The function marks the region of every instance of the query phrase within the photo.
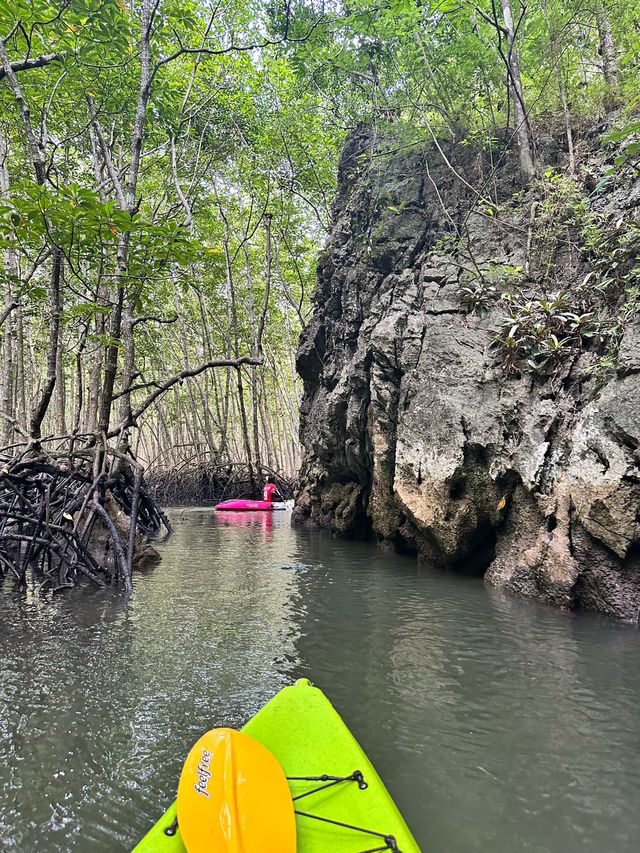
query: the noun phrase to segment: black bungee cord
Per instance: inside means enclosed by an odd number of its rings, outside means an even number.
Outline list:
[[[393,853],[402,853],[393,835],[350,824],[330,818],[294,809],[296,815],[312,819],[354,831],[370,835],[381,839],[385,842],[384,846],[380,846],[363,850],[358,853],[380,853],[387,850]],[[335,776],[324,774],[317,776],[288,776],[287,781],[314,781],[326,783],[308,791],[292,796],[293,802],[344,782],[357,782],[359,790],[365,790],[369,787],[361,771],[356,770],[348,776]],[[178,828],[178,822],[177,818],[164,830],[165,835],[174,836]]]
[[[381,838],[385,842],[384,846],[380,846],[361,851],[358,853],[376,853],[387,850],[397,853],[401,853],[394,835],[384,833],[333,819],[295,809],[295,814],[347,829]],[[327,783],[320,786],[292,797],[294,802],[300,799],[343,782],[353,781],[358,783],[359,790],[365,790],[369,787],[361,771],[356,769],[351,775],[341,777],[324,774],[320,776],[299,777],[291,776],[287,777],[287,781],[321,781]]]

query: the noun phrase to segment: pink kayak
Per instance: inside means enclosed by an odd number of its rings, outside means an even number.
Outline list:
[[[272,501],[254,500],[247,500],[240,499],[236,500],[229,500],[218,504],[213,508],[216,510],[253,511],[273,510],[280,508],[275,506]]]

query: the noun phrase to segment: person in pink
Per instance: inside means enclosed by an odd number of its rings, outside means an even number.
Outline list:
[[[265,483],[263,490],[263,501],[273,502],[273,497],[277,490],[277,485],[267,480]]]

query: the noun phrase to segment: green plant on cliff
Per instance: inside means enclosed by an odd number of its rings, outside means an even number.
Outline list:
[[[615,174],[616,168],[628,163],[636,170],[640,171],[640,167],[638,163],[640,159],[640,121],[636,120],[612,130],[603,136],[603,142],[617,144],[619,148],[614,160],[614,164],[607,174]]]
[[[503,313],[493,342],[496,358],[508,375],[530,372],[541,377],[555,375],[568,359],[587,349],[597,355],[594,369],[602,377],[616,362],[618,348],[626,327],[636,315],[640,269],[637,263],[640,224],[622,217],[614,221],[606,220],[592,208],[588,192],[577,178],[554,169],[547,169],[529,188],[531,203],[525,267],[507,286],[498,287],[490,280],[473,280],[462,288],[461,301],[472,310],[481,312],[491,305],[497,306]]]
[[[549,168],[531,184],[536,199],[531,208],[529,251],[527,265],[533,275],[540,280],[541,286],[559,274],[558,265],[575,266],[585,252],[596,253],[602,241],[602,235],[596,214],[591,210],[583,182],[574,176],[566,174],[556,169]]]
[[[527,370],[537,375],[551,375],[557,372],[567,357],[578,353],[588,340],[601,344],[610,333],[606,323],[602,322],[593,306],[589,289],[572,288],[555,292],[543,297],[532,298],[529,294],[519,292],[502,294],[501,305],[506,311],[494,343],[505,371],[509,376]]]
[[[513,289],[521,279],[523,269],[521,265],[492,263],[478,270],[470,269],[462,270],[459,280],[461,286],[460,291],[460,301],[464,308],[471,313],[485,314],[501,299],[505,292],[505,288]]]

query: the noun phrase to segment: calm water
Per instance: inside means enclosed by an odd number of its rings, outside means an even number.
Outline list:
[[[164,562],[150,574],[138,576],[133,601],[128,607],[111,593],[79,593],[54,601],[0,599],[0,851],[126,851],[173,799],[182,757],[205,728],[222,724],[239,726],[282,685],[306,675],[327,692],[381,772],[426,853],[517,853],[527,851],[622,853],[640,848],[640,637],[636,629],[589,615],[567,615],[491,592],[477,579],[418,569],[414,561],[382,554],[373,546],[336,542],[323,534],[289,528],[289,513],[215,516],[208,510],[175,511],[176,535],[163,549]]]

